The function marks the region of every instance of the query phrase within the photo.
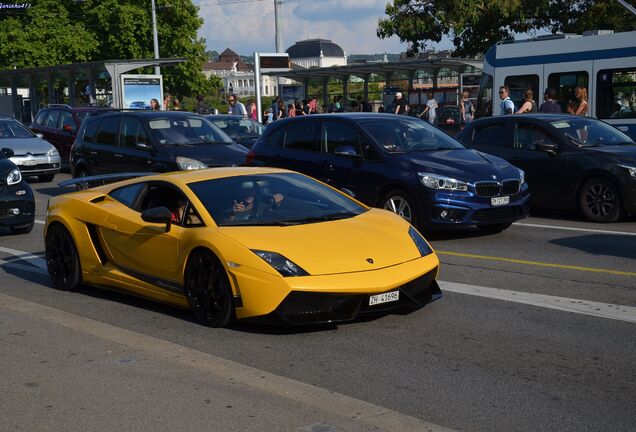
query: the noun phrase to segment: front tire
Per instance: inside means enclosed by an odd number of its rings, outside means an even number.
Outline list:
[[[208,250],[199,250],[194,252],[188,261],[185,273],[185,290],[191,308],[196,318],[201,324],[211,327],[223,327],[229,324],[234,318],[233,296],[231,286],[225,270],[216,256]]]
[[[406,191],[399,189],[394,189],[387,193],[383,198],[381,203],[381,207],[387,210],[389,210],[397,214],[414,226],[418,227],[418,217],[414,201]]]
[[[73,291],[78,289],[82,285],[81,274],[81,268],[77,249],[71,235],[65,227],[58,223],[49,227],[46,235],[45,244],[45,258],[49,275],[56,289],[67,291]]]
[[[616,221],[622,216],[622,206],[619,192],[616,186],[611,182],[603,178],[593,178],[585,183],[581,189],[579,196],[579,205],[584,216],[591,221],[605,223],[611,223]]]

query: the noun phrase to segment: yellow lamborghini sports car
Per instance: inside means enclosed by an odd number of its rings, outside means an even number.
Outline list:
[[[58,196],[50,200],[45,230],[45,252],[48,271],[56,288],[72,291],[85,284],[119,290],[192,310],[198,320],[208,326],[224,326],[234,319],[261,319],[294,324],[348,321],[363,313],[381,313],[400,307],[419,307],[442,296],[435,279],[440,262],[427,242],[412,226],[392,212],[366,207],[345,194],[309,177],[290,171],[275,169],[233,167],[169,173],[145,176]]]

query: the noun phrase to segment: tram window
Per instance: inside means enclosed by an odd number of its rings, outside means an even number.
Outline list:
[[[483,73],[481,78],[479,91],[477,101],[477,108],[475,118],[483,117],[492,116],[493,83],[493,76],[487,73]]]
[[[536,101],[538,106],[539,88],[539,75],[520,75],[516,76],[506,76],[504,83],[509,89],[511,100],[514,102],[515,110],[519,109],[525,100],[524,94],[527,89],[531,89],[533,92],[535,103]]]
[[[602,119],[625,118],[636,118],[636,68],[629,69],[611,69],[599,71],[597,77],[597,89],[596,114],[598,118]]]
[[[585,89],[589,93],[589,76],[587,72],[583,71],[577,72],[566,72],[550,74],[548,78],[548,87],[556,90],[557,94],[557,102],[561,107],[563,113],[568,113],[572,109],[568,110],[568,105],[574,106],[575,102],[574,90],[577,86]]]

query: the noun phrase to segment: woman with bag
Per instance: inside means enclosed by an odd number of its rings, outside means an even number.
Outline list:
[[[472,103],[469,99],[469,94],[466,90],[462,94],[462,98],[460,101],[460,115],[461,113],[460,120],[462,130],[467,124],[473,120],[474,111],[474,107]]]

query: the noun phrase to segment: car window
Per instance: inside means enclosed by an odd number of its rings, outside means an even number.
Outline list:
[[[290,149],[307,151],[320,152],[320,123],[316,121],[300,121],[290,123],[285,131],[284,146],[285,149]]]
[[[33,134],[30,130],[26,129],[22,124],[15,120],[9,119],[11,120],[0,120],[0,139],[15,138],[32,138]]]
[[[323,136],[327,146],[327,152],[332,154],[339,153],[345,153],[351,155],[361,155],[362,153],[358,137],[358,132],[355,127],[345,123],[332,121],[325,121],[323,128]]]
[[[49,110],[45,118],[44,122],[44,126],[50,128],[58,128],[59,110]]]
[[[100,124],[97,131],[96,136],[96,143],[107,145],[116,145],[117,139],[117,135],[119,127],[120,120],[120,116],[112,116],[103,119]]]
[[[147,141],[145,133],[141,124],[136,118],[130,117],[124,117],[121,127],[120,136],[120,145],[128,147],[138,147],[138,144],[147,144]]]
[[[146,183],[136,183],[136,184],[125,186],[114,190],[109,193],[110,196],[116,200],[129,207],[134,209],[134,204],[139,194],[143,189]]]
[[[515,129],[515,133],[514,148],[529,150],[536,150],[536,144],[556,144],[544,130],[539,126],[530,124],[518,123]]]
[[[228,136],[210,122],[201,117],[193,116],[171,116],[151,118],[148,122],[149,129],[155,143],[161,146],[175,146],[184,145],[186,146],[204,144],[232,144],[233,142]]]
[[[76,132],[76,126],[75,122],[71,113],[66,111],[62,111],[61,113],[61,117],[60,121],[62,130],[65,126],[70,126],[71,128],[71,132],[74,133]]]
[[[95,142],[95,137],[99,123],[99,121],[95,120],[91,121],[87,121],[86,124],[84,131],[83,141],[89,143]]]
[[[567,138],[576,145],[580,147],[609,146],[624,145],[634,145],[634,141],[628,136],[614,127],[601,121],[580,116],[571,118],[555,120],[550,122],[553,127],[557,129],[559,133]]]
[[[232,138],[241,137],[257,137],[261,135],[264,129],[264,128],[261,124],[250,119],[244,118],[233,119],[231,118],[215,119],[211,116],[210,120],[225,133]]]
[[[283,139],[285,135],[285,129],[286,128],[282,127],[276,130],[268,135],[267,138],[267,143],[268,147],[275,148],[282,148],[283,144]]]
[[[34,124],[39,125],[44,125],[46,117],[48,113],[48,110],[43,110],[38,113],[33,121]]]
[[[145,210],[158,207],[165,207],[169,209],[172,215],[172,223],[186,227],[194,227],[203,225],[202,221],[195,209],[183,193],[170,184],[162,182],[153,182],[148,184],[146,191],[143,195],[138,209],[143,212]]]
[[[477,128],[475,128],[471,145],[480,146],[510,147],[510,143],[505,143],[505,123],[496,123]]]

